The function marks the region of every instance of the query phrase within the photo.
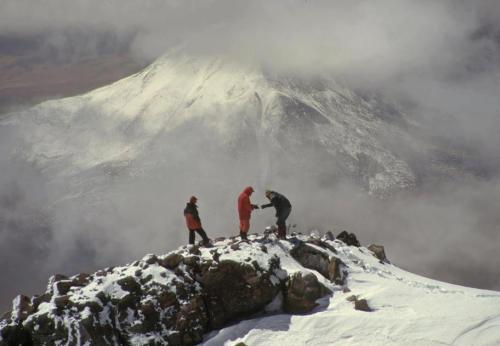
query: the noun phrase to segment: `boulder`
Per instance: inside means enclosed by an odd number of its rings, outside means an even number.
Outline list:
[[[23,345],[21,346],[28,345],[33,345],[33,341],[30,332],[23,326],[24,325],[20,323],[16,325],[11,324],[4,327],[1,331],[2,345]]]
[[[150,265],[158,263],[158,258],[157,256],[153,254],[150,254],[143,258],[143,259],[146,263]]]
[[[338,235],[336,239],[339,240],[340,240],[349,246],[354,246],[358,247],[361,245],[360,244],[357,238],[354,233],[348,233],[348,232],[344,230]]]
[[[163,259],[159,260],[159,264],[164,267],[168,269],[174,269],[182,262],[183,258],[183,256],[179,254],[175,253],[171,253]]]
[[[203,341],[203,335],[208,326],[208,315],[204,301],[201,296],[197,296],[181,306],[179,311],[177,314],[177,318],[175,326],[175,330],[179,331],[183,345],[193,345]]]
[[[34,310],[37,310],[40,304],[50,302],[52,296],[50,293],[46,292],[46,293],[39,295],[35,295],[32,299],[32,303]]]
[[[381,262],[385,262],[385,263],[389,262],[386,256],[384,247],[385,246],[372,244],[372,245],[369,246],[368,249],[373,252],[374,256],[378,258]]]
[[[340,283],[342,282],[343,274],[341,268],[343,265],[342,261],[338,258],[334,256],[330,256],[325,252],[319,250],[307,245],[307,243],[300,242],[297,246],[293,248],[290,252],[293,258],[306,268],[316,270],[326,278],[333,282]]]
[[[190,254],[197,255],[201,255],[201,251],[199,250],[199,246],[197,245],[192,245],[188,247],[188,250]]]
[[[360,311],[371,312],[372,310],[369,306],[367,300],[365,299],[359,299],[354,302],[354,307],[355,309]]]
[[[30,314],[34,311],[30,298],[26,296],[22,295],[18,295],[13,301],[13,305],[12,312],[11,316],[13,321],[20,322],[24,321],[28,316]]]
[[[354,303],[354,307],[356,310],[368,312],[374,311],[369,307],[367,300],[365,299],[358,299],[358,296],[354,295],[352,295],[348,297],[347,296],[346,300]]]
[[[66,295],[69,291],[73,285],[73,284],[72,280],[62,280],[55,283],[55,285],[56,290],[55,294],[60,295]]]
[[[61,295],[63,296],[59,296],[55,297],[53,301],[55,306],[59,309],[61,310],[65,308],[68,304],[70,300],[69,301],[69,296],[65,295]]]
[[[131,292],[138,292],[142,289],[141,288],[140,284],[136,281],[134,277],[130,276],[125,276],[127,277],[122,278],[117,281],[117,283],[124,291]]]
[[[284,304],[283,309],[289,313],[301,314],[311,312],[317,305],[316,300],[325,296],[333,294],[332,292],[317,280],[316,276],[312,273],[304,274],[301,272],[297,272],[290,277],[286,285]]]
[[[71,276],[72,286],[81,287],[86,286],[90,280],[90,275],[86,273],[80,273],[76,275],[72,277]]]
[[[228,260],[223,260],[203,272],[200,279],[204,292],[211,307],[219,305],[221,307],[211,312],[211,321],[212,325],[220,326],[232,319],[242,317],[258,311],[262,309],[273,300],[279,290],[279,284],[275,284],[271,279],[271,273],[262,272],[256,269],[254,265]]]
[[[328,240],[332,241],[335,240],[335,236],[334,235],[331,231],[327,231],[324,236],[325,239]]]

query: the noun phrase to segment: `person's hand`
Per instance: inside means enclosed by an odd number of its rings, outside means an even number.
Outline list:
[[[253,210],[258,209],[259,209],[259,206],[257,205],[252,205]]]
[[[259,207],[262,209],[264,209],[265,205],[266,204],[263,204]]]

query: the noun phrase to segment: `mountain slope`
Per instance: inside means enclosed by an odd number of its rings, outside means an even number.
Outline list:
[[[406,162],[385,144],[389,140],[403,140],[409,146],[416,146],[402,125],[411,126],[401,113],[395,116],[396,121],[391,120],[379,109],[380,105],[366,100],[329,78],[319,77],[305,78],[273,75],[255,67],[213,57],[194,58],[174,50],[141,72],[110,85],[80,96],[46,102],[23,115],[17,114],[4,124],[18,125],[26,141],[26,157],[44,167],[61,165],[65,175],[71,175],[103,165],[110,165],[118,162],[126,166],[156,145],[159,136],[172,136],[191,124],[201,124],[215,136],[221,146],[229,150],[238,150],[250,145],[259,152],[261,163],[269,165],[272,172],[277,161],[284,161],[292,166],[302,168],[321,162],[329,162],[324,170],[332,181],[346,176],[354,179],[371,193],[378,194],[414,187],[416,180],[415,174]],[[297,161],[298,156],[307,157],[303,162]]]
[[[339,240],[320,239],[299,234],[281,242],[272,235],[251,235],[249,244],[235,239],[218,239],[212,248],[184,247],[163,256],[149,255],[129,265],[101,270],[91,275],[80,274],[71,278],[52,277],[44,295],[31,298],[20,296],[14,300],[13,312],[0,322],[1,342],[6,342],[15,336],[31,339],[38,344],[67,343],[81,346],[86,343],[150,345],[163,344],[194,344],[203,340],[206,345],[234,344],[241,341],[249,345],[289,344],[300,345],[316,345],[333,343],[386,345],[395,344],[435,345],[440,344],[494,344],[500,342],[500,293],[451,285],[411,274],[387,262],[380,251],[374,253],[363,247],[350,246]]]
[[[315,314],[303,316],[292,316],[284,314],[248,320],[209,334],[209,339],[203,345],[232,345],[241,341],[249,345],[272,345],[276,344],[315,345],[338,344],[347,345],[497,345],[500,341],[500,293],[496,292],[463,287],[425,278],[405,271],[391,264],[381,263],[365,248],[351,247],[336,243],[337,254],[347,266],[348,272],[345,286],[349,288],[349,292],[336,291],[326,306],[317,308]],[[356,311],[348,300],[353,295],[366,299],[374,312]]]

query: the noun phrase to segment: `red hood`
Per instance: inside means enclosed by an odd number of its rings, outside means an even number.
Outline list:
[[[251,186],[246,187],[243,191],[246,195],[250,196],[251,193],[255,191],[254,190]]]

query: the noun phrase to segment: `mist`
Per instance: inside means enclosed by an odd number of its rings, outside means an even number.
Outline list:
[[[363,244],[382,243],[392,263],[417,273],[457,284],[500,290],[498,262],[500,191],[499,163],[500,131],[500,6],[495,1],[405,1],[387,0],[375,3],[363,0],[344,2],[318,1],[289,1],[277,3],[262,1],[110,1],[102,2],[45,0],[36,2],[7,0],[0,3],[0,36],[37,36],[44,59],[69,60],[111,49],[127,51],[141,61],[151,61],[169,49],[180,45],[196,57],[225,55],[239,61],[257,63],[272,72],[297,76],[331,75],[355,90],[389,100],[422,126],[421,132],[428,138],[438,138],[459,152],[473,153],[475,175],[421,185],[415,190],[383,200],[369,196],[351,180],[325,181],[324,175],[336,169],[335,164],[324,160],[310,148],[295,148],[295,158],[268,151],[267,139],[250,133],[237,144],[219,143],[203,123],[189,123],[174,136],[166,134],[157,138],[137,160],[123,167],[105,166],[56,180],[63,167],[46,168],[17,155],[25,144],[10,124],[0,124],[0,266],[7,269],[0,283],[0,309],[6,309],[17,293],[39,294],[50,274],[61,272],[69,275],[132,261],[150,252],[164,253],[188,242],[182,211],[190,195],[198,196],[202,222],[210,238],[238,234],[236,199],[245,186],[252,185],[256,191],[251,201],[264,204],[264,189],[274,189],[288,196],[294,207],[289,221],[297,231],[348,231],[356,233]],[[255,211],[251,231],[260,232],[275,219],[272,210]],[[79,116],[83,119],[100,118],[92,109]],[[108,138],[123,144],[129,139],[125,131],[120,138]],[[95,130],[97,122],[89,122],[84,129]]]

